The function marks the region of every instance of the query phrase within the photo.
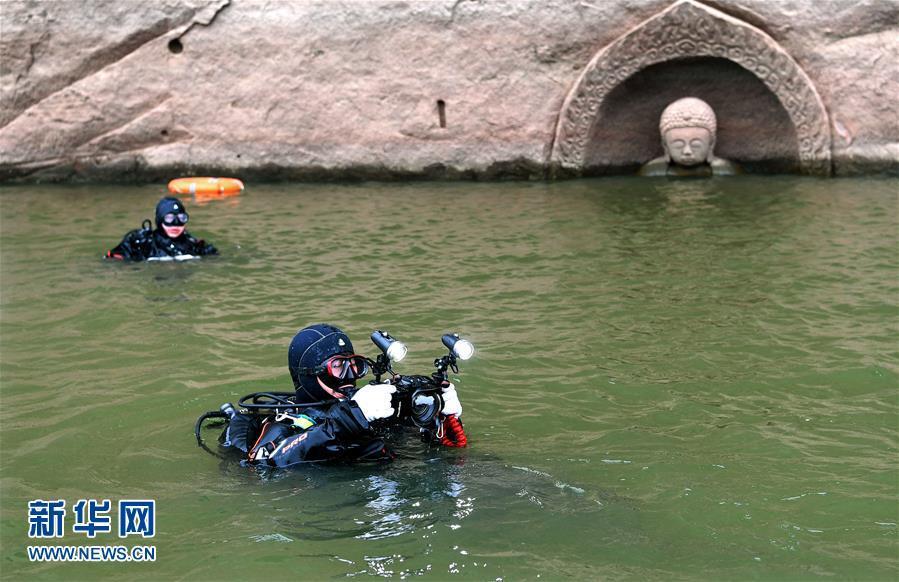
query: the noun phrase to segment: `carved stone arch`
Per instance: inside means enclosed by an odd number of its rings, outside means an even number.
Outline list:
[[[591,128],[602,123],[602,104],[614,88],[646,67],[672,60],[697,57],[723,58],[736,63],[757,77],[777,98],[795,128],[798,146],[799,169],[804,174],[829,175],[831,171],[831,138],[829,118],[822,101],[808,76],[775,40],[759,29],[722,12],[692,0],[680,0],[611,43],[593,57],[566,98],[559,115],[549,160],[550,166],[577,171],[583,170],[585,162],[585,152],[591,136]]]

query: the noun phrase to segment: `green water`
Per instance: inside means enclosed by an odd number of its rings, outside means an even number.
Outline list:
[[[4,187],[0,191],[0,574],[3,579],[212,579],[315,580],[357,576],[424,579],[891,580],[898,579],[899,281],[899,180],[749,178],[697,181],[610,179],[547,184],[251,185],[243,196],[201,205],[188,200],[191,232],[215,242],[221,257],[181,264],[111,264],[99,256],[151,213],[161,187]],[[411,349],[399,372],[428,373],[445,331],[462,331],[480,350],[456,375],[470,446],[464,450],[431,450],[413,440],[400,446],[398,461],[386,466],[314,467],[266,478],[198,450],[191,430],[198,414],[254,390],[289,390],[286,347],[297,328],[321,320],[339,325],[370,355],[369,331],[380,327],[403,339]],[[72,534],[72,506],[78,499],[156,499],[156,538]],[[29,563],[25,547],[37,544],[155,545],[157,562],[122,564]],[[28,541],[27,506],[34,498],[67,500],[67,531],[62,539]]]

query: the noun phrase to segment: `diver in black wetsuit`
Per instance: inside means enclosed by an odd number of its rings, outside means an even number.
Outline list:
[[[189,217],[183,204],[179,199],[172,197],[164,197],[157,204],[155,214],[156,229],[151,231],[149,220],[145,220],[141,228],[127,233],[118,245],[106,253],[105,258],[135,261],[165,261],[194,259],[202,256],[218,254],[217,249],[203,240],[192,237],[185,229]]]
[[[354,352],[351,340],[342,330],[327,324],[315,324],[300,330],[292,340],[288,353],[288,364],[295,390],[292,402],[311,405],[262,418],[252,414],[234,414],[220,439],[223,446],[236,448],[246,454],[247,461],[253,465],[282,468],[304,462],[340,460],[345,461],[372,461],[393,459],[393,454],[372,428],[372,421],[388,419],[387,423],[399,424],[391,398],[397,387],[390,384],[370,384],[355,390],[356,380],[368,372],[368,361]],[[444,416],[461,415],[462,408],[453,385],[449,384],[442,389]]]

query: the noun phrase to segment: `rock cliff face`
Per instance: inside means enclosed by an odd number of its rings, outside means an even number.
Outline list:
[[[323,179],[428,177],[543,178],[550,169],[554,141],[564,103],[595,55],[637,26],[672,6],[672,0],[454,0],[377,1],[159,0],[152,2],[3,0],[0,11],[0,179],[162,180],[189,173],[231,174],[247,178]],[[829,130],[830,165],[836,174],[899,171],[899,3],[880,0],[826,1],[715,0],[702,3],[766,35],[800,67],[820,97]],[[658,115],[650,97],[663,89],[689,91],[691,78],[700,86],[745,84],[746,112],[739,107],[740,91],[718,92],[724,106],[718,150],[768,171],[796,170],[796,135],[776,96],[732,61],[675,59],[621,80],[604,105],[621,123],[590,129],[586,158],[592,174],[629,169],[661,153],[657,135],[647,136]],[[758,142],[756,151],[739,145]]]

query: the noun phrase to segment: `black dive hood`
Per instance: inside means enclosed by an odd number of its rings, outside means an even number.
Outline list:
[[[175,214],[187,212],[182,202],[178,198],[172,197],[163,197],[157,204],[155,211],[155,225],[157,230],[161,230],[164,216],[169,213]]]
[[[334,355],[345,353],[350,354],[354,353],[353,346],[348,336],[340,329],[328,324],[321,323],[308,326],[298,331],[291,342],[288,352],[288,365],[296,392],[296,402],[303,404],[312,403],[329,400],[334,398],[322,389],[315,375],[307,371],[317,367]]]

